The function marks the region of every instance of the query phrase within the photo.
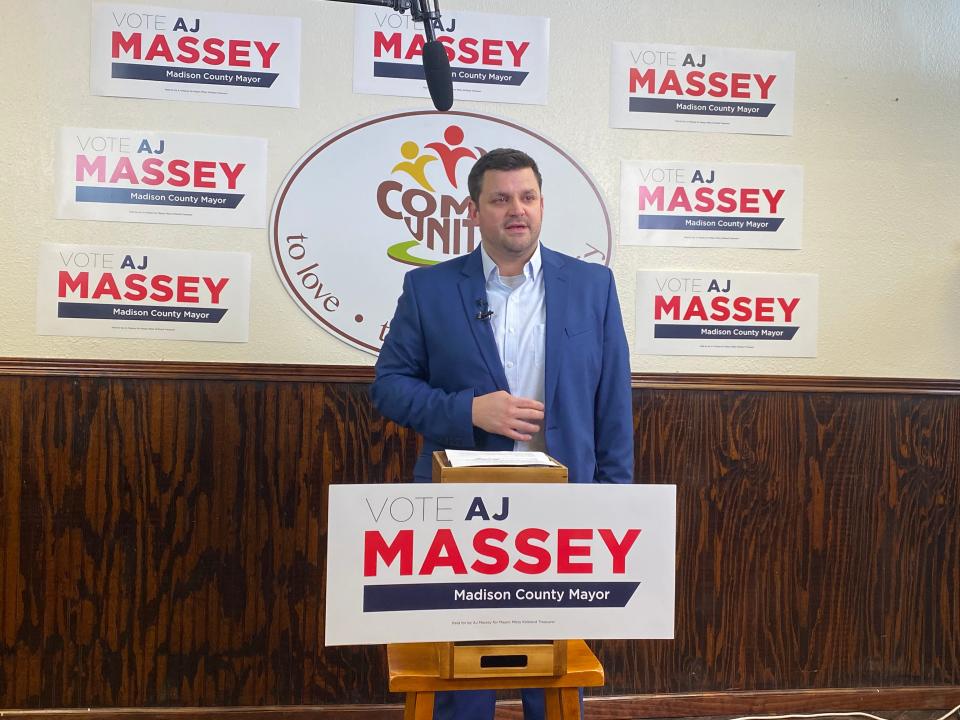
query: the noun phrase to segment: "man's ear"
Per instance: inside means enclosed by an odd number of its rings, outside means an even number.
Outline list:
[[[468,200],[468,211],[470,220],[477,220],[478,211],[476,203],[475,204],[472,198]]]

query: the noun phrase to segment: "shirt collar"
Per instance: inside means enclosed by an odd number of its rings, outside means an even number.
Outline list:
[[[538,242],[534,252],[523,268],[523,274],[527,279],[536,280],[540,272],[542,265],[541,258],[540,245]],[[496,264],[489,256],[486,252],[482,242],[480,245],[482,265],[486,281],[499,280],[500,276],[499,270]]]

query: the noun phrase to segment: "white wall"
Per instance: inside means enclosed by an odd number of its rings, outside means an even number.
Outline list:
[[[833,2],[676,0],[670,3],[641,0],[451,0],[440,7],[551,17],[551,86],[548,106],[457,103],[457,107],[514,119],[559,143],[590,171],[604,194],[616,226],[620,158],[802,164],[805,169],[804,246],[798,251],[618,247],[614,263],[629,338],[633,336],[634,277],[636,269],[686,269],[820,273],[820,356],[812,359],[662,357],[632,356],[635,371],[960,378],[960,234],[955,195],[960,183],[960,2],[956,0],[837,0]],[[301,16],[303,25],[301,109],[287,109],[96,97],[89,90],[90,0],[4,0],[0,61],[6,86],[0,125],[0,325],[3,329],[0,357],[155,359],[265,363],[372,364],[373,357],[342,344],[309,320],[289,299],[272,266],[265,230],[55,220],[53,199],[56,138],[62,125],[263,136],[269,140],[268,192],[271,197],[293,163],[320,138],[359,119],[390,111],[425,107],[425,100],[352,94],[353,7],[322,0],[177,0],[159,5],[220,11]],[[234,344],[37,336],[35,329],[36,248],[41,241],[249,251],[254,259],[250,343]],[[616,130],[608,128],[609,44],[614,40],[797,51],[795,135],[784,137]],[[585,17],[576,8],[598,8]]]

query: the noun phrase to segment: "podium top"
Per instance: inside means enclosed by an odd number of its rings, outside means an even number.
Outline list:
[[[474,466],[452,467],[444,450],[433,452],[432,482],[478,483],[489,482],[500,483],[504,482],[521,483],[568,483],[568,468],[549,456],[554,465],[506,466]]]

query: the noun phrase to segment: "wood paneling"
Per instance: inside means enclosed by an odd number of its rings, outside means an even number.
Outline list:
[[[381,419],[367,400],[369,369],[6,360],[0,371],[0,708],[325,706],[400,702],[387,692],[382,649],[323,647],[325,490],[329,483],[399,481],[410,473],[418,445],[414,434]],[[673,695],[672,713],[701,715],[693,696],[872,688],[957,692],[960,676],[960,383],[949,381],[693,376],[635,376],[637,481],[678,484],[676,640],[592,643],[607,670],[606,696]],[[635,718],[639,700],[617,698],[594,704],[598,711],[628,703]]]
[[[789,713],[815,709],[825,712],[883,712],[887,720],[944,720],[943,711],[960,706],[960,690],[939,688],[893,688],[887,689],[838,690],[742,693],[725,693],[616,697],[586,697],[583,716],[588,720],[637,720],[651,718],[703,718],[707,720],[724,720],[732,714]],[[351,705],[184,708],[112,708],[3,711],[3,717],[12,720],[403,720],[403,704],[365,705]],[[495,720],[523,720],[523,713],[519,700],[498,701]]]

